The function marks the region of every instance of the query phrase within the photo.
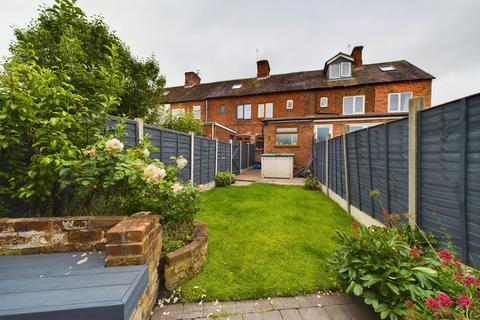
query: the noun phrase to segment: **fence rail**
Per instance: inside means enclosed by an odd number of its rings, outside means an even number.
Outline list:
[[[480,94],[467,97],[425,110],[417,111],[411,106],[409,119],[407,118],[371,127],[319,142],[315,142],[313,146],[314,153],[313,172],[329,192],[333,192],[341,198],[348,210],[357,209],[380,221],[382,220],[380,204],[370,196],[370,191],[376,189],[381,191],[380,200],[384,207],[395,213],[415,213],[418,226],[424,230],[432,232],[444,240],[447,233],[464,262],[477,266],[480,265]],[[414,136],[409,137],[409,132],[413,132]]]

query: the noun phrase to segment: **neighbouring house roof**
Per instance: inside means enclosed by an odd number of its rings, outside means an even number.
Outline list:
[[[272,122],[287,122],[304,121],[327,120],[357,119],[387,118],[395,118],[404,117],[408,116],[408,112],[389,113],[381,112],[370,112],[363,114],[354,114],[348,115],[340,114],[342,115],[336,114],[323,114],[301,117],[279,118],[272,118],[261,120],[265,123]]]
[[[329,80],[322,70],[307,71],[282,74],[272,75],[265,79],[249,78],[199,84],[192,87],[187,87],[181,86],[166,88],[166,94],[163,102],[167,103],[191,101],[197,101],[212,98],[245,96],[271,93],[319,89],[345,87],[361,85],[408,81],[434,79],[433,76],[417,67],[405,60],[388,62],[372,64],[368,64],[352,69],[352,78]],[[391,65],[396,69],[393,71],[381,71],[379,66]],[[235,89],[231,88],[236,84],[242,84],[239,88]]]

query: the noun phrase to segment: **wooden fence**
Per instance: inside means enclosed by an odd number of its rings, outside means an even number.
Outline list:
[[[324,141],[314,143],[313,148],[314,155],[313,168],[314,175],[319,178],[326,191],[350,212],[362,212],[377,220],[382,221],[381,208],[378,202],[370,195],[370,191],[377,189],[381,192],[379,199],[386,209],[394,213],[412,213],[414,219],[401,221],[434,233],[444,240],[448,233],[454,246],[465,262],[476,266],[480,265],[480,93],[424,110],[419,111],[418,100],[411,99],[409,118],[398,120],[357,131]]]

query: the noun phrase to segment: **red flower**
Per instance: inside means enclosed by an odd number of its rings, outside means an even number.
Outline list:
[[[448,251],[444,249],[443,249],[438,252],[438,253],[441,259],[447,260],[449,261],[453,259],[453,255]]]
[[[455,266],[459,268],[462,266],[461,262],[457,261],[455,261]]]
[[[389,216],[391,215],[389,211],[387,210],[389,209],[382,209],[381,214],[382,216],[387,217],[385,216]]]
[[[354,230],[358,230],[360,226],[360,223],[358,221],[354,220],[351,225]]]
[[[421,253],[421,250],[420,250],[416,248],[411,248],[409,252],[409,255],[411,256],[418,257],[416,258],[420,257]]]
[[[463,280],[464,276],[465,275],[461,272],[456,272],[455,274],[455,278],[458,282],[459,281]]]
[[[467,276],[465,279],[465,283],[467,286],[473,283],[480,286],[480,283],[478,279],[474,276]]]
[[[464,295],[461,295],[457,300],[457,304],[458,304],[465,307],[470,305],[471,304],[471,300],[468,296]]]
[[[406,300],[404,303],[405,306],[409,307],[413,305],[413,301],[411,300]]]
[[[446,260],[442,262],[442,265],[446,267],[450,265],[448,264],[451,263],[447,260]]]
[[[426,299],[426,305],[432,309],[432,310],[437,311],[440,309],[440,306],[438,302],[434,298],[430,297]]]
[[[453,302],[449,296],[447,294],[443,293],[439,293],[438,295],[437,293],[437,299],[442,307],[446,308],[447,307],[451,306],[453,303]]]
[[[444,311],[444,316],[447,317],[449,317],[453,315],[453,313],[449,311],[445,312]]]
[[[394,225],[398,224],[399,219],[391,219],[391,223]]]

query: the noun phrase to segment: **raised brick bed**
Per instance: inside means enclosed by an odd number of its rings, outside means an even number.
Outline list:
[[[197,221],[193,241],[185,246],[169,253],[165,255],[164,270],[165,288],[169,290],[173,289],[179,283],[194,276],[202,270],[203,266],[207,260],[208,236],[208,232],[207,227],[204,223]]]

